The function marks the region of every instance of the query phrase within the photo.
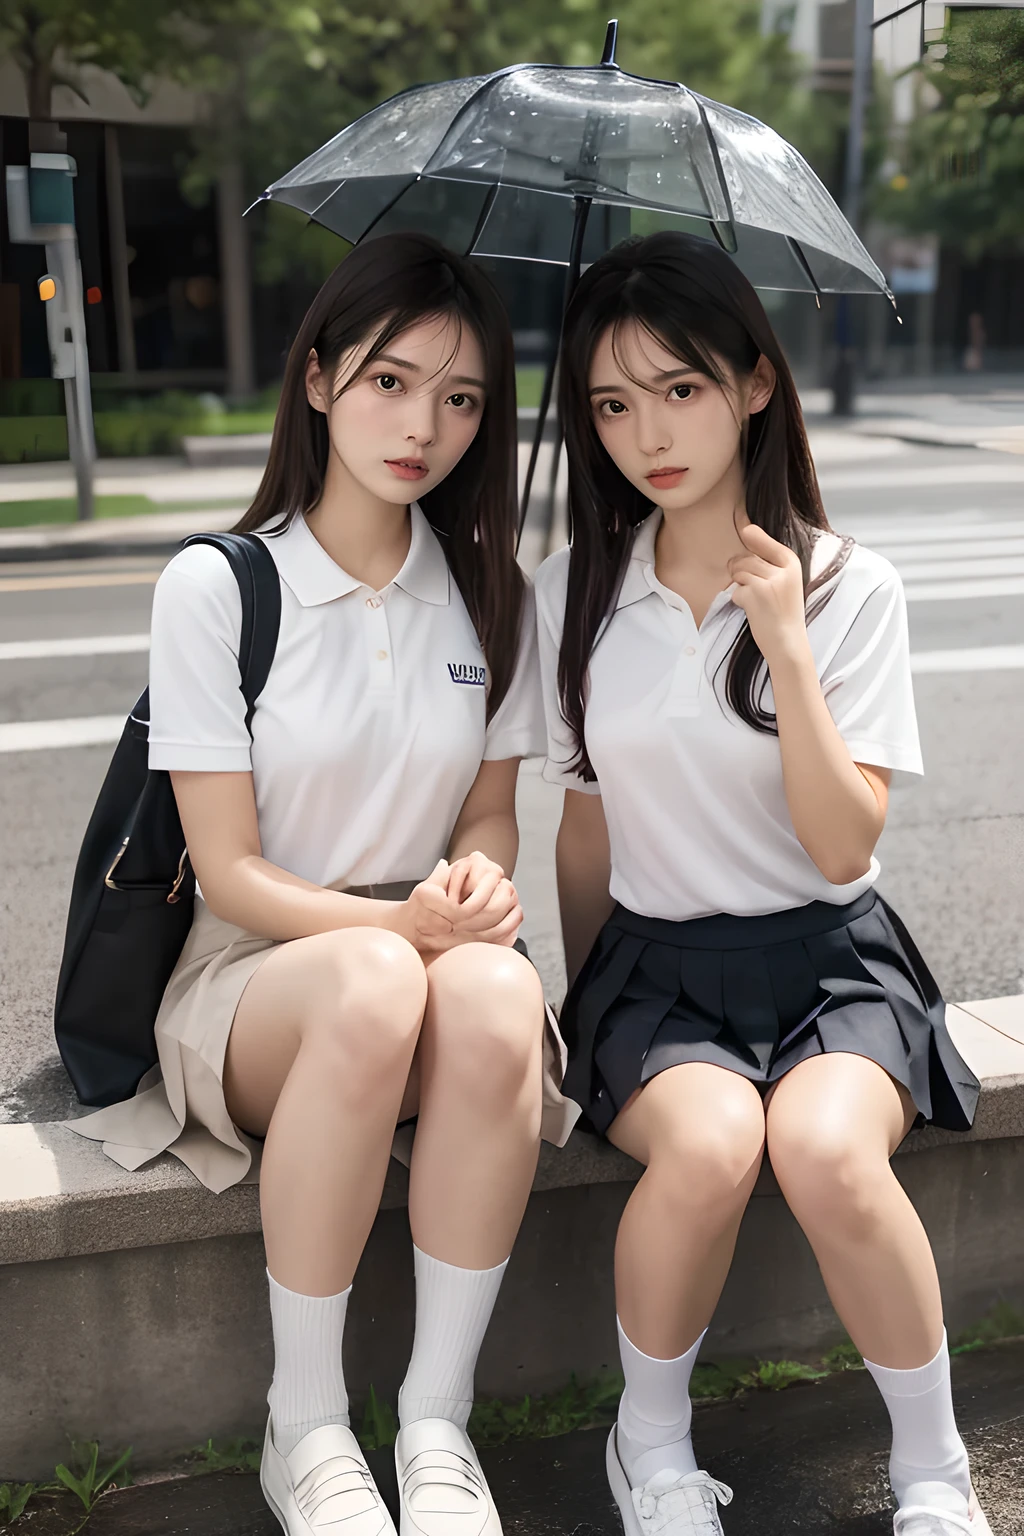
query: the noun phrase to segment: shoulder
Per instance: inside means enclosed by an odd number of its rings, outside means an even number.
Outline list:
[[[896,568],[885,556],[854,541],[850,543],[847,557],[841,568],[826,586],[834,586],[835,596],[843,607],[859,608],[874,593],[880,590],[889,595],[902,594],[902,581]],[[841,550],[844,543],[837,534],[827,533],[818,537],[812,556],[812,575],[823,571]]]
[[[560,623],[564,612],[571,552],[569,546],[565,546],[547,557],[535,573],[533,582],[538,613],[542,616]]]
[[[161,619],[175,627],[229,629],[237,629],[241,622],[241,600],[236,579],[226,558],[214,546],[198,544],[185,547],[170,560],[159,576],[154,591],[154,621]]]

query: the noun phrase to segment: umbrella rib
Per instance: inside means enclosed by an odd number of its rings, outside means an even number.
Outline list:
[[[696,92],[691,92],[703,125],[719,181],[719,188],[725,201],[727,213],[727,222],[731,244],[730,254],[734,254],[738,247],[738,242],[736,236],[734,212],[720,157],[719,149],[702,100]],[[728,250],[718,231],[718,221],[711,219],[712,229],[720,243]]]
[[[807,259],[798,242],[794,237],[788,235],[784,237],[788,245],[811,282],[815,292],[816,302],[820,310],[821,290]]]

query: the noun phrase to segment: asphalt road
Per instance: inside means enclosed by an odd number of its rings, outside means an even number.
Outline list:
[[[928,776],[894,783],[890,816],[879,853],[883,868],[881,888],[911,928],[948,998],[961,1000],[1024,992],[1024,482],[1024,459],[1006,454],[889,444],[866,439],[844,449],[824,444],[818,462],[832,524],[889,554],[902,572],[908,593],[916,694]],[[143,558],[0,566],[0,841],[4,875],[0,888],[0,1120],[51,1119],[73,1112],[72,1095],[52,1043],[50,1013],[73,861],[112,748],[107,744],[42,748],[10,733],[13,725],[39,738],[38,722],[99,721],[125,714],[146,682],[145,636],[159,559]],[[563,985],[552,872],[552,843],[561,799],[533,770],[522,773],[520,791],[523,846],[517,878],[527,912],[525,936],[554,997]],[[35,643],[116,637],[134,650],[44,656],[25,654]],[[523,546],[536,556],[533,536]]]

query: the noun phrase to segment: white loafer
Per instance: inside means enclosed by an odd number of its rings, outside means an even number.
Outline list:
[[[898,1510],[894,1518],[894,1536],[965,1536],[992,1536],[991,1528],[972,1486],[970,1501],[966,1501],[947,1484],[919,1484],[921,1494],[931,1493],[927,1503],[912,1502]]]
[[[724,1536],[717,1504],[729,1505],[733,1497],[732,1490],[702,1470],[684,1474],[668,1469],[657,1473],[640,1488],[632,1489],[618,1452],[616,1426],[612,1427],[607,1444],[606,1466],[610,1488],[618,1508],[626,1536],[702,1536]]]
[[[323,1425],[304,1436],[287,1456],[281,1454],[273,1442],[272,1421],[268,1420],[260,1477],[265,1499],[288,1536],[315,1536],[344,1529],[345,1536],[397,1536],[393,1522],[373,1480],[358,1440],[350,1429],[341,1425]]]
[[[415,1421],[400,1430],[396,1441],[395,1460],[401,1505],[400,1536],[501,1536],[501,1525],[475,1450],[466,1433],[448,1419],[432,1418]]]

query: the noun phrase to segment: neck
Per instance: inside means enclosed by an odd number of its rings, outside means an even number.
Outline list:
[[[384,588],[401,569],[409,550],[411,539],[411,518],[408,504],[388,502],[367,489],[351,473],[331,446],[321,497],[307,516],[308,526],[328,555],[351,576],[376,590]]]
[[[700,501],[687,508],[661,508],[663,516],[657,539],[657,562],[672,566],[684,563],[690,570],[701,569],[709,573],[725,572],[728,560],[745,549],[737,530],[748,524],[741,464],[737,459],[715,487]]]

